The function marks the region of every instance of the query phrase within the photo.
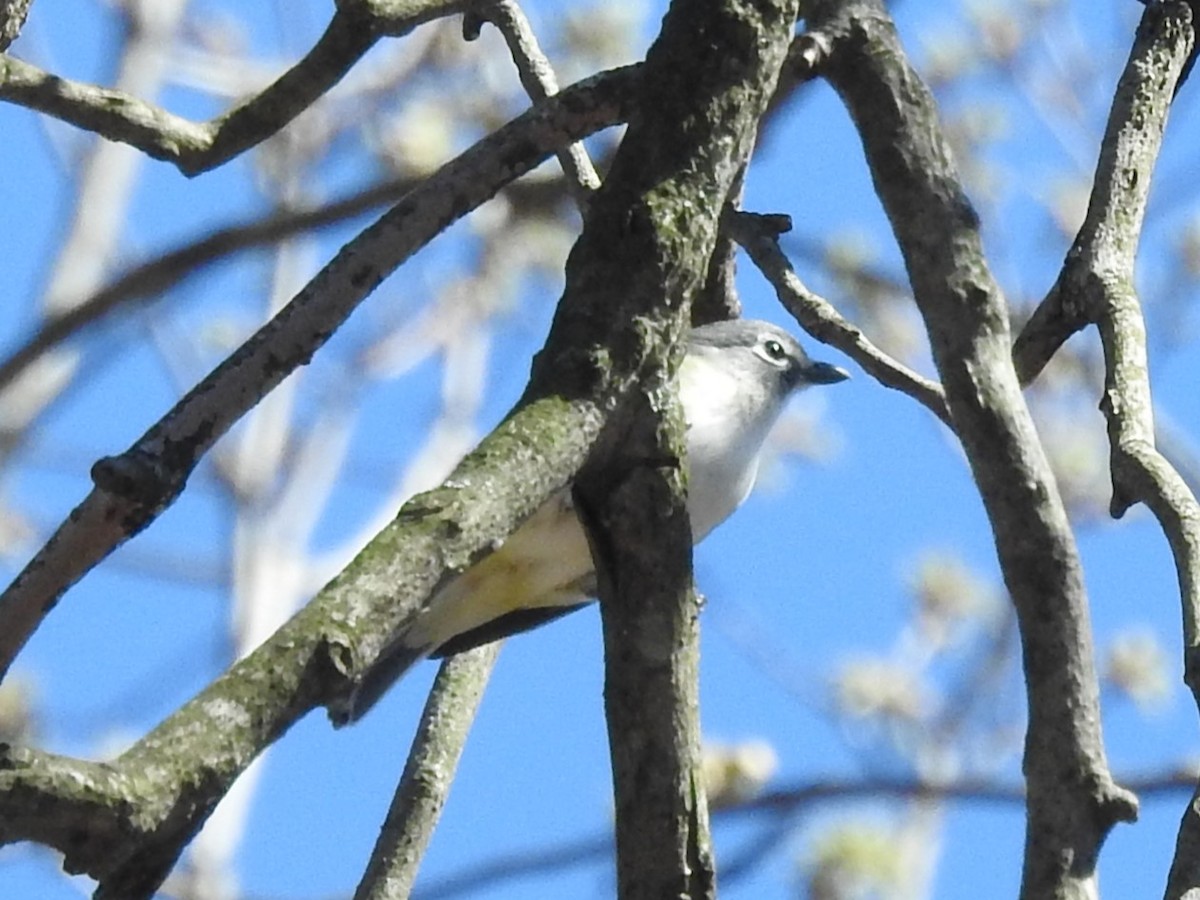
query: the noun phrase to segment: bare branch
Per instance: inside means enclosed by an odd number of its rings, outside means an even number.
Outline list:
[[[1170,100],[1162,101],[1164,79],[1175,85],[1180,54],[1187,55],[1190,46],[1181,46],[1191,28],[1186,4],[1177,0],[1146,11],[1128,62],[1117,89],[1103,142],[1087,215],[1055,284],[1024,326],[1013,346],[1014,361],[1022,384],[1031,383],[1061,345],[1074,334],[1096,321],[1101,285],[1093,280],[1093,273],[1101,266],[1105,274],[1131,266],[1138,244],[1151,177]],[[1144,130],[1133,114],[1150,113],[1158,123]],[[1093,262],[1089,257],[1103,257],[1102,263]]]
[[[505,184],[530,170],[558,147],[623,119],[638,70],[623,69],[586,81],[549,100],[496,131],[425,180],[388,213],[346,246],[285,308],[197,386],[123,455],[102,460],[92,469],[97,488],[76,508],[0,598],[0,673],[5,672],[22,645],[66,589],[123,542],[146,527],[177,497],[198,460],[244,413],[299,365],[303,365],[366,296],[407,258],[451,223],[495,194]]]
[[[0,52],[5,51],[19,35],[27,16],[33,0],[0,0]]]
[[[544,362],[519,409],[458,466],[443,486],[412,498],[341,574],[270,638],[117,759],[102,766],[19,749],[0,756],[0,844],[36,839],[63,852],[67,871],[86,872],[101,882],[97,897],[125,898],[150,897],[184,847],[242,771],[269,745],[316,705],[341,702],[440,583],[459,575],[496,546],[579,469],[617,398],[629,390],[630,375],[597,373],[587,356],[558,347]],[[562,385],[587,385],[593,393],[576,390],[568,400]]]
[[[1105,353],[1106,385],[1101,407],[1107,419],[1113,492],[1110,510],[1118,518],[1134,503],[1144,502],[1156,516],[1172,548],[1180,587],[1185,649],[1185,678],[1200,705],[1200,505],[1182,477],[1156,447],[1144,320],[1134,284],[1134,265],[1152,177],[1174,92],[1195,40],[1192,9],[1185,1],[1147,5],[1114,99],[1102,147],[1087,215],[1053,290],[1033,316],[1013,349],[1025,377],[1031,379],[1070,334],[1089,324],[1097,323]],[[1184,815],[1166,896],[1180,898],[1200,887],[1200,819],[1193,803]]]
[[[481,7],[478,14],[495,25],[503,35],[517,67],[522,85],[535,103],[558,93],[558,82],[550,62],[541,49],[527,17],[515,0],[496,0]],[[575,143],[556,154],[581,213],[586,210],[587,201],[600,184],[600,179],[582,143]]]
[[[468,734],[503,642],[496,642],[447,658],[442,664],[426,703],[403,774],[364,876],[355,894],[356,900],[380,900],[409,897],[415,883],[418,867],[443,808]]]
[[[798,277],[778,243],[778,235],[790,231],[791,223],[787,216],[767,216],[738,212],[731,217],[730,224],[735,237],[773,286],[781,303],[813,337],[847,354],[883,385],[901,391],[919,402],[953,430],[941,386],[911,370],[876,347],[859,328],[842,317],[829,301],[811,292]]]
[[[785,826],[818,806],[860,799],[886,798],[933,801],[949,801],[990,804],[1005,807],[1020,807],[1026,800],[1022,786],[989,781],[964,781],[939,784],[927,781],[867,777],[851,781],[817,781],[780,788],[739,804],[713,810],[713,820],[718,822],[770,815]],[[611,836],[597,835],[564,845],[501,856],[468,868],[429,886],[421,895],[426,900],[450,900],[475,894],[484,887],[493,888],[502,883],[560,872],[566,869],[604,861],[611,852]],[[1191,789],[1195,779],[1189,772],[1167,772],[1122,778],[1122,782],[1142,797],[1176,796]],[[794,835],[792,828],[773,828],[769,839]]]
[[[408,897],[415,882],[417,870],[441,812],[461,752],[501,644],[493,643],[444,662],[429,698],[399,786],[366,872],[355,895],[360,898]],[[518,4],[509,0],[488,5],[483,14],[499,28],[508,43],[527,91],[536,103],[558,93],[557,80]],[[600,182],[582,143],[574,143],[556,153],[581,213]],[[464,29],[475,27],[468,21]]]
[[[1105,836],[1115,822],[1135,818],[1137,800],[1112,782],[1102,743],[1088,610],[1078,554],[1063,504],[1021,393],[1012,361],[1007,309],[983,256],[977,214],[964,194],[929,91],[907,61],[885,8],[875,0],[812,3],[809,27],[829,44],[820,70],[843,98],[861,135],[876,187],[903,253],[955,425],[991,522],[1005,582],[1016,606],[1023,645],[1030,719],[1024,764],[1030,796],[1022,896],[1084,897],[1093,895],[1096,859]]]
[[[409,176],[381,181],[311,209],[279,210],[254,221],[220,227],[201,237],[189,240],[124,272],[61,315],[50,316],[26,341],[0,361],[0,392],[13,383],[35,360],[100,320],[131,303],[159,297],[207,265],[246,250],[272,245],[297,234],[346,220],[385,205],[395,203],[420,183]],[[531,206],[538,209],[555,208],[565,194],[562,182],[518,182],[505,187],[505,194],[524,211]]]
[[[1184,479],[1157,448],[1147,360],[1145,326],[1134,282],[1134,265],[1151,182],[1173,96],[1195,43],[1193,11],[1188,2],[1150,4],[1144,13],[1111,109],[1086,218],[1053,289],[1029,320],[1013,349],[1023,380],[1032,380],[1066,339],[1089,324],[1097,324],[1105,354],[1106,383],[1101,407],[1107,419],[1113,492],[1110,510],[1118,518],[1133,504],[1143,502],[1153,511],[1172,548],[1181,596],[1185,654],[1185,680],[1200,705],[1200,506]],[[1183,897],[1200,886],[1200,817],[1193,802],[1183,816],[1167,888],[1167,897]]]
[[[206,265],[240,251],[273,244],[301,232],[344,220],[398,200],[418,184],[411,178],[399,178],[380,183],[315,209],[273,213],[257,221],[219,228],[200,238],[188,241],[128,270],[63,313],[49,317],[25,342],[0,362],[0,392],[12,384],[38,358],[122,306],[161,295]]]
[[[216,167],[275,134],[329,90],[383,36],[401,36],[427,21],[461,12],[471,4],[465,0],[421,0],[401,3],[384,0],[341,0],[324,34],[303,59],[258,95],[208,123],[195,123],[125,93],[62,78],[7,55],[0,55],[0,98],[35,109],[114,141],[132,145],[153,158],[173,163],[183,174],[192,176]]]

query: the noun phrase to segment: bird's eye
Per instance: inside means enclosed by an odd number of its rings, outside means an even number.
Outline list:
[[[774,339],[770,339],[763,343],[763,349],[766,356],[769,360],[776,362],[784,362],[787,358],[787,354],[786,350],[780,342]]]

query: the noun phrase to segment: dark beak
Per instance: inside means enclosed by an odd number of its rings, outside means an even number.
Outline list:
[[[811,362],[802,372],[801,378],[811,384],[834,384],[849,379],[851,375],[845,369],[828,363],[820,362]]]

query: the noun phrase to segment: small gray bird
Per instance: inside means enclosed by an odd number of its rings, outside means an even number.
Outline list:
[[[693,328],[679,372],[679,395],[687,426],[688,508],[694,539],[697,543],[745,501],[755,482],[763,443],[791,394],[810,385],[838,383],[850,376],[840,367],[810,360],[796,340],[785,330],[764,321],[730,320]],[[588,542],[574,511],[570,490],[565,488],[542,505],[502,546],[438,592],[364,678],[347,704],[332,713],[338,725],[360,718],[407,669],[423,658],[457,653],[544,623],[586,605],[595,594],[595,580]]]

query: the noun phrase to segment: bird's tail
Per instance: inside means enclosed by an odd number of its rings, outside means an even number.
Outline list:
[[[591,558],[586,537],[574,514],[569,493],[563,492],[551,498],[495,551],[446,584],[407,622],[347,695],[328,704],[333,724],[342,726],[360,719],[409,668],[428,656],[453,654],[537,625],[570,611],[586,601],[591,590]]]
[[[384,652],[374,665],[370,666],[361,679],[348,694],[338,698],[328,706],[328,714],[334,726],[339,728],[357,721],[370,711],[395,682],[417,663],[429,656],[433,648],[428,646],[414,648],[399,641]]]

